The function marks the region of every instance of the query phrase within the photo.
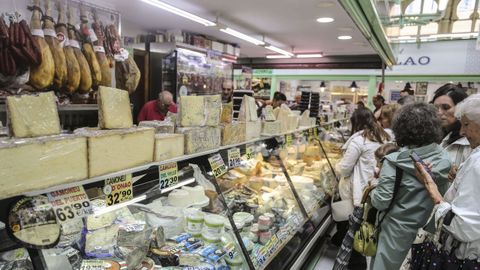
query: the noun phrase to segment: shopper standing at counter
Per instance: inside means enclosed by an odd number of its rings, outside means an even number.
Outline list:
[[[450,247],[451,240],[456,240],[460,244],[453,250],[456,258],[460,260],[466,260],[457,263],[472,266],[467,269],[477,269],[480,265],[480,205],[478,202],[478,195],[480,192],[480,95],[476,94],[468,98],[462,103],[457,106],[456,114],[461,120],[461,129],[460,133],[466,137],[474,150],[461,166],[453,183],[443,198],[441,188],[419,163],[415,164],[418,171],[417,177],[422,183],[430,196],[432,202],[437,205],[434,216],[436,221],[445,216],[442,224],[434,224],[442,226],[446,233],[447,251]]]
[[[468,141],[465,137],[460,134],[461,125],[460,121],[455,116],[456,105],[468,97],[463,89],[453,84],[445,84],[436,91],[432,101],[437,110],[438,117],[440,118],[442,127],[444,132],[444,137],[441,145],[448,153],[455,171],[457,166],[458,166],[466,160],[470,154],[472,150]]]
[[[370,192],[371,205],[380,211],[389,210],[380,226],[376,256],[372,258],[372,270],[399,269],[403,262],[416,236],[418,229],[424,225],[433,209],[433,205],[424,187],[415,177],[415,169],[410,156],[413,150],[424,160],[433,164],[433,172],[441,194],[444,194],[448,187],[448,175],[450,168],[450,161],[447,155],[437,143],[441,141],[441,130],[440,121],[433,106],[422,103],[416,103],[403,106],[394,117],[392,128],[397,144],[401,147],[400,151],[386,156],[381,169],[378,184],[374,190]],[[401,175],[401,181],[397,191],[394,196],[397,167]],[[389,208],[391,201],[393,205]]]
[[[374,153],[379,146],[390,141],[390,137],[375,119],[373,113],[367,109],[356,109],[351,117],[352,129],[352,135],[342,148],[345,151],[343,157],[335,167],[342,177],[339,184],[339,192],[342,200],[351,200],[354,206],[360,206],[364,188],[368,186],[369,181],[374,177],[376,162]],[[353,249],[349,263],[349,269],[366,269],[366,258]],[[348,221],[337,222],[337,234],[333,236],[332,241],[334,244],[342,241],[348,229]]]
[[[172,94],[168,91],[160,92],[157,100],[153,100],[146,103],[142,108],[138,116],[138,122],[143,121],[158,120],[163,121],[167,115],[168,112],[177,113],[177,105],[173,102],[173,98]]]

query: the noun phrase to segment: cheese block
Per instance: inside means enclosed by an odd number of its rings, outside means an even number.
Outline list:
[[[103,129],[107,129],[130,128],[133,126],[133,121],[130,103],[129,95],[128,91],[102,86],[100,86],[98,93],[98,107],[99,127]]]
[[[246,131],[246,123],[244,122],[233,122],[229,124],[224,124],[222,130],[222,145],[228,145],[241,143],[245,141]]]
[[[6,198],[26,192],[43,189],[56,185],[67,183],[88,178],[87,142],[85,137],[70,135],[55,135],[36,138],[20,139],[8,139],[0,142],[0,181],[1,185],[0,194],[0,198]]]
[[[154,129],[147,127],[140,127],[136,128],[112,130],[103,130],[82,128],[75,131],[75,133],[85,135],[88,139],[89,178],[126,169],[147,163],[152,162],[154,150]]]
[[[260,121],[257,121],[253,122],[246,122],[246,138],[244,139],[248,140],[246,141],[255,139],[260,138],[262,131],[262,124]]]
[[[313,117],[309,117],[310,113],[310,110],[306,109],[302,114],[299,122],[299,126],[304,127],[310,127],[315,126],[316,119]]]
[[[155,146],[154,161],[162,161],[184,155],[184,134],[155,134]]]
[[[281,128],[281,124],[279,121],[275,121],[273,122],[263,122],[262,125],[262,135],[270,136],[271,135],[276,135],[282,133]]]
[[[298,127],[299,122],[300,118],[301,117],[296,115],[290,114],[287,118],[288,127],[287,128],[288,132],[292,132],[296,130]]]
[[[176,132],[185,135],[185,142],[184,146],[185,154],[192,154],[210,150],[215,149],[221,146],[221,129],[218,127],[192,127],[190,128],[177,128]]]
[[[281,108],[279,109],[277,118],[276,118],[281,124],[281,132],[284,133],[289,131],[289,126],[290,128],[289,121],[290,110],[287,105],[282,104]]]
[[[274,113],[273,107],[271,105],[267,105],[264,109],[265,122],[266,121],[276,121],[276,117]]]
[[[155,133],[174,133],[175,129],[175,125],[174,122],[170,121],[159,121],[156,120],[152,121],[141,121],[139,124],[139,126],[144,127],[150,127],[155,128]]]
[[[231,103],[224,103],[222,106],[221,123],[226,124],[231,123],[233,120],[233,102],[229,102]]]
[[[117,237],[119,229],[119,225],[114,225],[93,231],[87,232],[85,236],[85,252],[87,256],[99,257],[103,257],[107,254],[112,250],[113,252],[113,246],[117,241]]]
[[[239,121],[256,121],[258,120],[257,111],[257,107],[254,98],[250,96],[246,95],[244,95],[242,101],[238,118]]]
[[[220,95],[207,95],[205,96],[182,96],[179,101],[180,106],[179,125],[183,127],[206,126],[215,126],[219,125],[222,105]]]
[[[35,137],[53,135],[57,135],[61,133],[60,123],[54,92],[47,92],[36,95],[10,96],[6,100],[11,135],[18,138]]]

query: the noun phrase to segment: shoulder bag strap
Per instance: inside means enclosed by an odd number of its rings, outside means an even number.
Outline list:
[[[402,177],[403,177],[403,170],[396,166],[396,176],[392,198],[387,209],[384,212],[384,213],[377,226],[381,226],[380,225],[383,221],[385,217],[391,209],[393,205],[394,201],[399,189]]]

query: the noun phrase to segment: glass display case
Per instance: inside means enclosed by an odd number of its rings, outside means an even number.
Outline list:
[[[2,211],[0,217],[5,226],[0,232],[0,269],[154,269],[159,266],[169,269],[277,269],[290,267],[329,218],[328,201],[336,182],[327,158],[328,148],[323,147],[314,128],[278,136],[267,137],[202,153],[177,158],[75,183],[37,191],[30,194],[2,200],[2,204],[10,206]]]

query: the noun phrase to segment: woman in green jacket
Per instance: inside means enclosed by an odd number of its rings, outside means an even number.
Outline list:
[[[443,195],[448,187],[448,175],[451,165],[448,156],[437,143],[441,141],[442,134],[440,121],[433,106],[420,103],[405,105],[398,111],[394,119],[392,128],[398,145],[401,147],[400,151],[386,156],[380,174],[377,187],[370,194],[371,204],[380,211],[387,210],[392,199],[396,176],[396,166],[402,170],[403,174],[398,191],[395,197],[391,208],[386,215],[381,225],[376,256],[372,260],[372,270],[399,269],[409,250],[419,228],[425,225],[434,206],[424,186],[416,179],[414,164],[409,156],[414,151],[424,160],[433,165],[433,173],[440,191]]]

